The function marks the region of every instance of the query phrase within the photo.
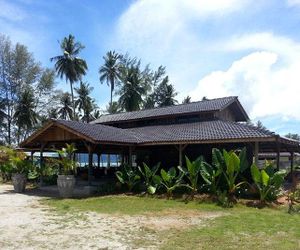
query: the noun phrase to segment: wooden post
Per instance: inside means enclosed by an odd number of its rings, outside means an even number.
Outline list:
[[[88,184],[91,185],[92,183],[92,178],[93,162],[93,152],[95,148],[95,145],[94,145],[90,143],[85,143],[86,149],[87,147],[88,155]]]
[[[89,160],[88,165],[88,184],[91,185],[92,183],[92,176],[93,160],[93,154],[92,150],[89,150],[88,155],[88,162]]]
[[[292,176],[293,176],[293,172],[294,162],[294,152],[290,152],[290,157],[291,157],[290,161],[291,165],[291,171],[290,171]]]
[[[179,166],[182,166],[182,154],[184,150],[187,146],[187,144],[183,145],[184,144],[179,144],[179,146],[175,148],[179,149],[178,150],[179,154]]]
[[[258,166],[259,158],[258,153],[259,155],[259,142],[255,142],[255,143],[254,147],[255,145],[254,151],[254,161],[256,166]]]
[[[97,165],[99,169],[100,167],[100,158],[101,154],[99,153],[97,153]]]
[[[32,151],[31,152],[31,157],[30,155],[31,164],[35,163],[34,162],[34,153],[36,152]]]
[[[41,145],[40,152],[40,174],[41,172],[40,177],[40,186],[44,185],[43,184],[43,170],[42,172],[44,165],[44,161],[43,152],[46,145],[46,143],[42,143]]]
[[[276,166],[278,172],[280,168],[280,145],[277,139],[276,147],[277,145],[276,160]]]
[[[179,155],[179,166],[182,167],[182,145],[180,144],[178,149]]]
[[[132,148],[133,147],[129,146],[129,153],[128,158],[129,156],[128,163],[131,168],[132,166]]]

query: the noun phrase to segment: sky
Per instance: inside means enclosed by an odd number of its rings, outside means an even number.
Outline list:
[[[193,101],[201,100],[203,96],[214,98],[226,96],[237,96],[253,121],[260,120],[269,129],[283,135],[287,133],[300,133],[300,0],[139,0],[85,0],[0,0],[0,33],[8,35],[14,43],[18,42],[25,44],[43,66],[53,68],[49,58],[60,53],[58,41],[69,34],[73,34],[85,47],[80,56],[87,61],[89,69],[84,79],[94,87],[93,95],[100,107],[104,109],[109,100],[110,90],[108,86],[99,82],[98,70],[103,61],[103,57],[107,51],[112,50],[141,58],[143,63],[149,63],[153,69],[161,65],[166,66],[170,81],[178,91],[177,99],[181,102],[185,96],[190,95]],[[69,87],[63,80],[57,79],[57,85],[67,91]]]

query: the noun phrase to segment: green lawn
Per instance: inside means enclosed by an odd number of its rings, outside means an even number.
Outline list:
[[[65,213],[79,211],[93,211],[102,213],[135,215],[133,214],[155,214],[155,212],[166,211],[170,209],[179,213],[184,210],[224,212],[224,215],[209,221],[204,227],[192,227],[182,230],[168,230],[164,233],[160,233],[159,236],[163,243],[161,249],[294,249],[300,249],[300,214],[291,215],[287,213],[285,208],[269,209],[271,208],[257,209],[239,205],[231,209],[223,209],[213,204],[194,202],[185,203],[178,200],[169,200],[153,198],[130,196],[107,196],[103,197],[80,199],[50,199],[43,201],[48,205],[52,207],[59,212]]]

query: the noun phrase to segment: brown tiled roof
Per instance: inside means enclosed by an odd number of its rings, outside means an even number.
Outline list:
[[[259,129],[256,127],[240,123],[217,120],[213,121],[209,121],[190,123],[167,125],[153,126],[149,126],[136,128],[126,129],[126,130],[134,133],[138,139],[140,144],[159,143],[190,142],[213,141],[251,139],[258,139],[269,138],[274,137],[274,133],[266,130]]]
[[[117,128],[110,126],[98,124],[89,124],[73,121],[57,120],[56,122],[80,133],[98,142],[113,142],[117,143],[140,144],[165,143],[201,141],[211,141],[241,139],[266,138],[273,137],[274,133],[264,130],[259,129],[256,127],[240,123],[216,120],[214,121],[209,121],[189,123],[167,125],[149,126],[126,129]]]
[[[54,122],[67,127],[97,142],[102,142],[125,143],[136,143],[139,141],[138,140],[133,133],[129,131],[125,131],[124,129],[117,128],[115,127],[98,124],[89,124],[76,121],[58,120],[54,120]]]
[[[193,102],[188,104],[183,104],[165,107],[149,109],[138,111],[126,112],[115,114],[104,115],[91,123],[100,123],[104,124],[107,123],[111,123],[121,121],[129,121],[150,118],[168,116],[176,115],[181,114],[185,114],[199,112],[203,112],[216,111],[221,110],[229,105],[234,102],[238,100],[237,97],[231,96],[232,97],[227,97],[201,101],[197,102]]]
[[[136,128],[124,129],[98,124],[89,124],[75,121],[57,120],[53,120],[20,144],[23,147],[30,147],[35,140],[35,138],[45,132],[53,126],[64,127],[68,130],[80,136],[81,135],[83,139],[87,139],[95,143],[104,144],[142,145],[163,144],[198,143],[210,143],[233,142],[237,141],[242,142],[261,140],[259,141],[270,140],[275,141],[277,138],[282,139],[270,131],[260,129],[256,127],[240,123],[218,120],[179,124],[167,125],[148,126]],[[285,138],[284,144],[291,143],[295,146],[299,146],[299,143],[293,143]]]

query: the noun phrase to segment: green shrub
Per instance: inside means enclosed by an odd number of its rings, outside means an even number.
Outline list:
[[[115,173],[117,178],[122,184],[126,185],[129,191],[133,191],[131,190],[139,183],[141,178],[138,173],[138,169],[133,167],[129,165],[124,165],[121,169],[121,171],[118,171]]]
[[[259,192],[261,202],[264,202],[268,200],[275,200],[277,197],[280,191],[286,175],[287,174],[285,170],[277,171],[275,171],[275,170],[271,163],[267,162],[266,161],[264,168],[260,170],[259,169],[255,164],[252,164],[251,168],[251,172],[252,178]]]
[[[245,181],[239,182],[237,180],[238,176],[242,173],[248,168],[248,164],[246,158],[246,152],[245,147],[238,155],[233,151],[227,152],[224,148],[222,154],[219,149],[214,148],[212,153],[213,159],[213,163],[217,170],[221,172],[225,180],[226,189],[221,189],[221,192],[226,191],[229,201],[235,203],[236,199],[235,195],[237,190],[244,184],[246,183]]]
[[[167,191],[167,196],[170,197],[172,196],[173,191],[177,188],[181,186],[183,186],[182,180],[184,176],[184,174],[182,171],[178,171],[178,174],[174,167],[173,167],[166,171],[163,169],[161,169],[160,174],[160,183],[163,188]]]
[[[144,180],[144,183],[149,194],[154,194],[156,191],[160,183],[160,179],[158,175],[156,175],[156,173],[158,170],[160,166],[160,163],[156,164],[153,168],[147,167],[149,166],[145,163],[143,163],[143,168],[139,167],[138,168]]]
[[[178,167],[181,172],[184,173],[184,174],[189,182],[189,183],[185,185],[192,191],[192,196],[198,191],[199,179],[199,175],[201,170],[201,166],[203,162],[203,157],[199,157],[194,161],[190,161],[188,157],[186,155],[186,164],[187,168],[182,167],[180,166]]]

